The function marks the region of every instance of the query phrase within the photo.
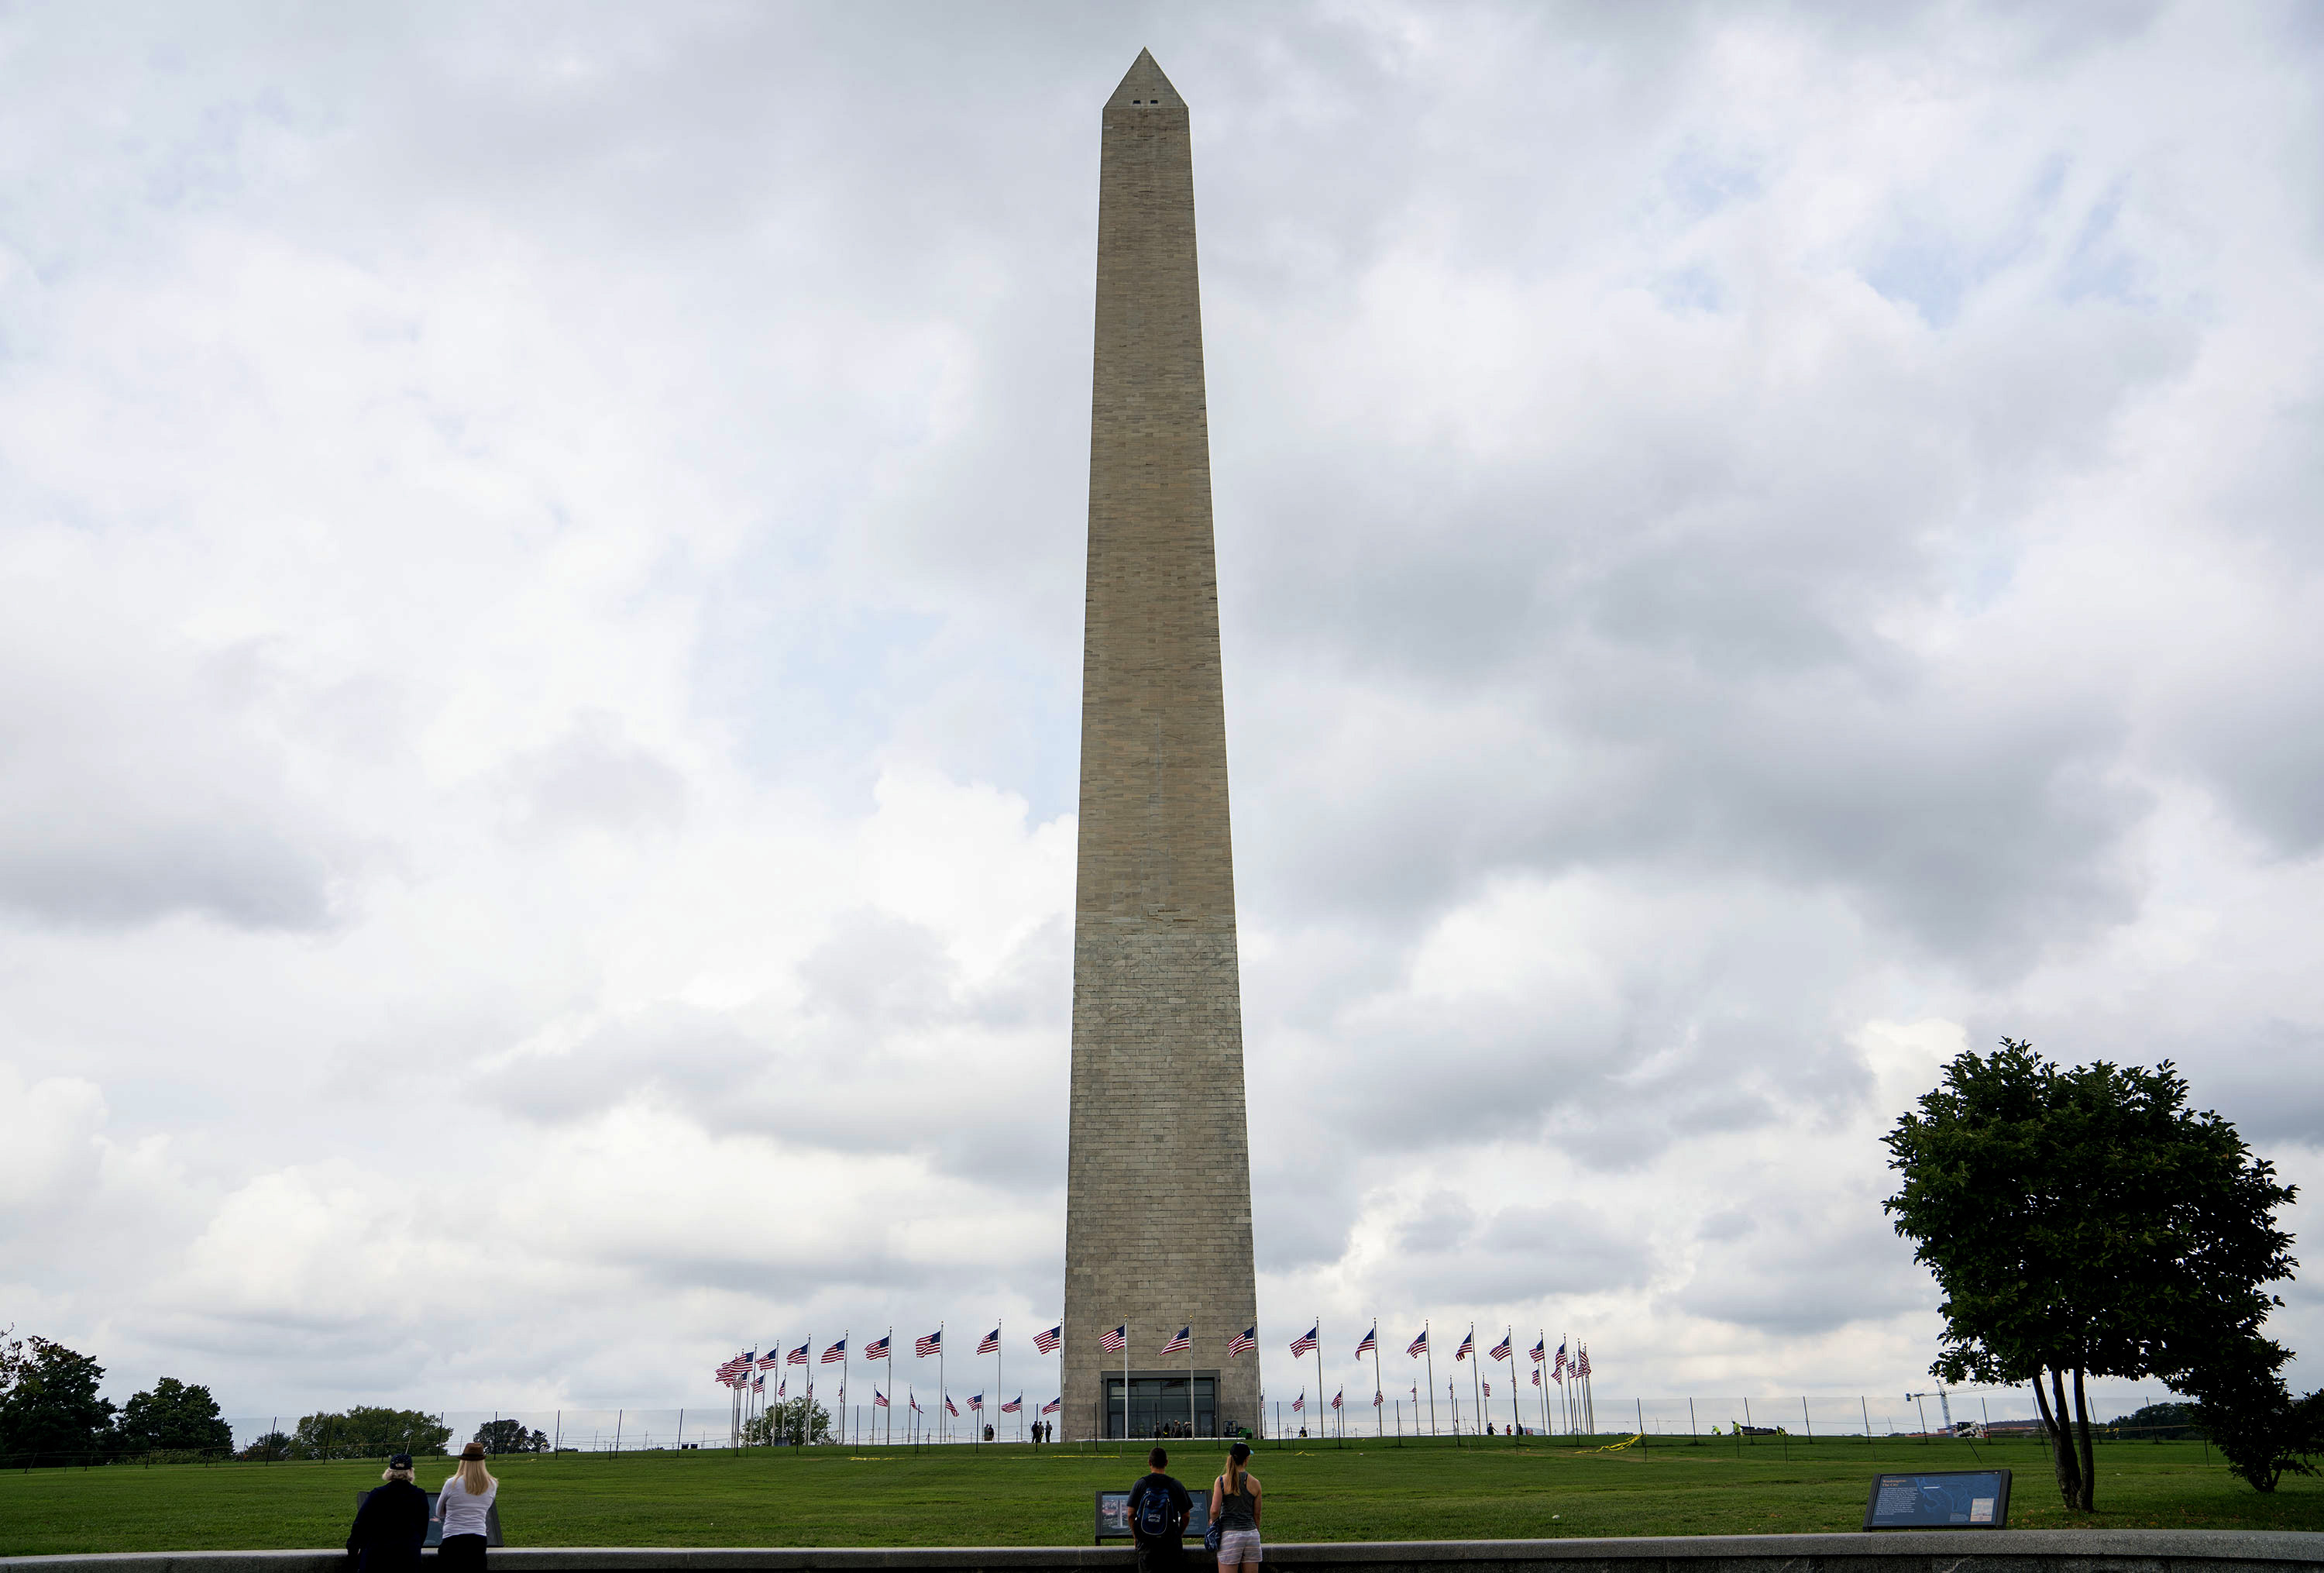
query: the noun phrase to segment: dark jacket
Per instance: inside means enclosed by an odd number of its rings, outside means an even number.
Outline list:
[[[367,1494],[361,1504],[346,1545],[363,1573],[415,1573],[420,1566],[420,1552],[428,1533],[429,1516],[428,1494],[412,1482],[392,1480]]]

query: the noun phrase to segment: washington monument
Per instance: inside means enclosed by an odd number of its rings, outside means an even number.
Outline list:
[[[1192,1419],[1202,1430],[1258,1425],[1258,1358],[1227,1359],[1226,1342],[1256,1322],[1239,973],[1188,108],[1148,53],[1142,51],[1102,109],[1074,957],[1062,1409],[1064,1438],[1135,1434]],[[1102,1349],[1102,1337],[1127,1323],[1128,1357]],[[1185,1326],[1193,1327],[1192,1354],[1157,1352]]]

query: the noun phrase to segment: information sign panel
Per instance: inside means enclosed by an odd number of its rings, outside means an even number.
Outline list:
[[[1100,1544],[1108,1540],[1134,1538],[1129,1514],[1129,1490],[1100,1490],[1095,1493],[1095,1538]],[[1200,1539],[1207,1532],[1208,1489],[1189,1492],[1192,1506],[1184,1538]]]
[[[2006,1526],[2011,1473],[2008,1469],[1883,1474],[1873,1478],[1863,1528],[1998,1528]]]

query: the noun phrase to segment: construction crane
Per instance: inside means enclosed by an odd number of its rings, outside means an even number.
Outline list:
[[[1950,1414],[1949,1396],[1946,1391],[1941,1387],[1932,1393],[1909,1393],[1904,1396],[1909,1401],[1914,1402],[1919,1411],[1924,1435],[1926,1431],[1925,1411],[1920,1402],[1930,1396],[1939,1397],[1945,1431],[1951,1436],[1953,1428]]]

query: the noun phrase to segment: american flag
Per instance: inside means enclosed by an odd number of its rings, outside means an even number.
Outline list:
[[[1343,1406],[1343,1389],[1335,1393],[1330,1405],[1335,1410],[1341,1410]]]
[[[1298,1412],[1304,1410],[1304,1387],[1298,1397],[1295,1401],[1292,1407],[1295,1412]]]
[[[916,1340],[916,1356],[922,1358],[940,1353],[942,1334],[940,1329],[936,1332],[924,1336]]]
[[[1428,1334],[1425,1328],[1412,1342],[1406,1351],[1408,1357],[1419,1357],[1428,1351]]]
[[[1482,1395],[1488,1398],[1491,1396],[1491,1390],[1489,1381],[1482,1383]]]
[[[1061,1343],[1062,1324],[1051,1328],[1036,1334],[1034,1339],[1038,1350],[1044,1354],[1055,1353]]]
[[[823,1364],[840,1363],[844,1360],[846,1349],[846,1340],[843,1338],[826,1349],[820,1357]]]
[[[960,1412],[947,1394],[944,1398],[944,1408],[948,1414],[955,1418],[959,1416]]]
[[[787,1364],[807,1365],[811,1346],[811,1338],[789,1353],[786,1357]]]
[[[1102,1348],[1110,1353],[1122,1353],[1126,1347],[1127,1327],[1125,1323],[1103,1334],[1101,1338]]]
[[[884,1336],[867,1344],[861,1352],[861,1356],[869,1362],[890,1358],[891,1337]]]
[[[1021,1411],[1023,1402],[1021,1393],[1017,1398],[1002,1403],[999,1406],[1000,1411],[1005,1413]]]
[[[975,1352],[980,1355],[999,1353],[1001,1344],[1001,1328],[997,1326],[980,1341]]]
[[[1060,1411],[1062,1400],[1060,1396],[1050,1401],[1038,1411],[1043,1415]]]
[[[981,1411],[983,1406],[982,1397],[981,1393],[973,1394],[968,1402],[968,1406],[971,1411]]]
[[[1377,1389],[1372,1402],[1376,1408],[1384,1405],[1384,1395]]]
[[[1354,1352],[1355,1357],[1360,1357],[1368,1353],[1377,1353],[1377,1327],[1376,1323],[1359,1343]]]
[[[1541,1386],[1542,1373],[1536,1368],[1531,1374],[1531,1381],[1533,1385]]]
[[[1566,1346],[1562,1342],[1555,1355],[1554,1368],[1552,1374],[1553,1379],[1562,1383],[1568,1366]]]
[[[1456,1363],[1474,1354],[1473,1327],[1456,1350],[1454,1356]]]
[[[756,1360],[756,1366],[761,1370],[774,1369],[779,1365],[781,1357],[779,1345],[770,1345],[767,1351]]]
[[[1578,1356],[1574,1368],[1576,1374],[1585,1377],[1591,1375],[1591,1365],[1585,1345],[1577,1345]]]
[[[916,1396],[908,1395],[908,1402],[909,1412],[924,1412],[917,1402]]]
[[[1160,1348],[1160,1355],[1167,1356],[1175,1353],[1191,1351],[1191,1325],[1184,1328]]]
[[[1530,1359],[1536,1364],[1541,1364],[1545,1361],[1545,1338],[1531,1348],[1529,1352]]]
[[[1227,1353],[1230,1358],[1237,1356],[1242,1353],[1254,1351],[1256,1347],[1256,1329],[1255,1325],[1244,1332],[1231,1338],[1227,1346]]]
[[[752,1384],[754,1391],[759,1393],[764,1393],[764,1378],[763,1374],[754,1377]]]
[[[875,1386],[873,1402],[873,1408],[887,1408],[891,1407],[889,1398],[885,1395]]]
[[[1507,1360],[1512,1357],[1513,1351],[1511,1339],[1506,1336],[1503,1340],[1488,1351],[1489,1357],[1496,1360]]]
[[[779,1382],[777,1393],[778,1399],[781,1399],[787,1395],[787,1378]]]
[[[1319,1324],[1306,1334],[1296,1338],[1290,1344],[1290,1351],[1296,1357],[1315,1350],[1318,1346]]]
[[[746,1363],[736,1357],[721,1364],[715,1370],[716,1378],[722,1383],[732,1385],[747,1368]]]

